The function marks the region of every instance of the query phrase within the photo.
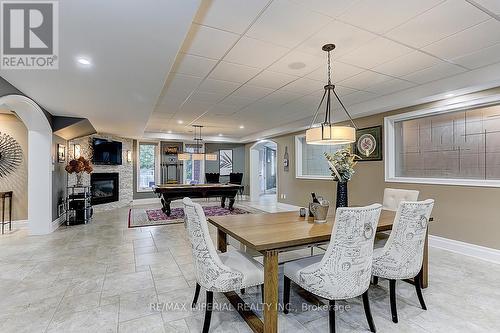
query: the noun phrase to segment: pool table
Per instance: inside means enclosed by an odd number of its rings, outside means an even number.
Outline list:
[[[181,199],[185,197],[196,198],[221,197],[221,208],[225,207],[226,198],[229,198],[229,202],[228,209],[232,211],[235,200],[235,198],[239,190],[243,188],[242,185],[227,183],[229,184],[192,184],[194,185],[165,184],[152,187],[154,192],[161,199],[162,207],[162,211],[168,216],[170,216],[171,210],[170,205],[172,200]]]

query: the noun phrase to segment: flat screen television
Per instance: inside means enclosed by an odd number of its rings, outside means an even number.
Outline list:
[[[110,141],[103,139],[94,138],[93,143],[93,163],[97,165],[122,165],[122,143],[115,141]]]

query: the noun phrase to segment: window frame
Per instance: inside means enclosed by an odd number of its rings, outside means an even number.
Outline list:
[[[151,192],[154,189],[150,188],[141,188],[140,185],[140,145],[150,145],[154,146],[155,151],[154,156],[155,154],[154,165],[154,174],[155,184],[158,185],[160,181],[160,167],[159,163],[160,159],[160,143],[157,141],[150,141],[143,140],[137,141],[136,160],[136,176],[137,174],[136,181],[136,192],[139,193]]]
[[[300,141],[301,138],[305,138],[306,134],[298,134],[300,135],[295,135],[295,175],[296,179],[322,180],[334,180],[333,176],[310,175],[305,175],[303,174],[302,165],[302,145]]]
[[[413,119],[459,111],[464,111],[473,108],[484,107],[498,105],[500,102],[500,94],[496,94],[484,97],[484,96],[466,100],[460,97],[450,99],[450,104],[435,107],[427,108],[405,113],[398,114],[393,116],[384,117],[384,135],[385,151],[384,172],[385,182],[402,183],[432,184],[439,185],[471,186],[478,187],[500,187],[500,179],[496,180],[488,179],[471,179],[449,178],[406,177],[396,176],[395,139],[395,122]]]

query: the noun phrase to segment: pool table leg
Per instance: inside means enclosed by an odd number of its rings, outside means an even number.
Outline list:
[[[225,208],[225,204],[226,198],[227,197],[223,196],[221,198],[221,207],[224,208]]]
[[[233,197],[231,198],[229,198],[229,204],[228,208],[229,210],[233,210],[234,209],[233,206],[235,202],[235,198]]]
[[[168,216],[172,215],[171,214],[171,208],[170,206],[171,200],[167,199],[164,197],[162,198],[161,199],[162,207],[162,211]]]

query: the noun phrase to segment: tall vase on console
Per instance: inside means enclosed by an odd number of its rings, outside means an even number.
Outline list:
[[[348,190],[347,181],[337,181],[337,187],[336,204],[336,208],[343,207],[348,207]]]
[[[350,181],[355,172],[354,167],[357,163],[355,160],[358,155],[353,154],[349,148],[342,148],[332,154],[324,152],[324,154],[328,162],[332,177],[337,183],[336,208],[341,207],[348,207],[348,181]]]

